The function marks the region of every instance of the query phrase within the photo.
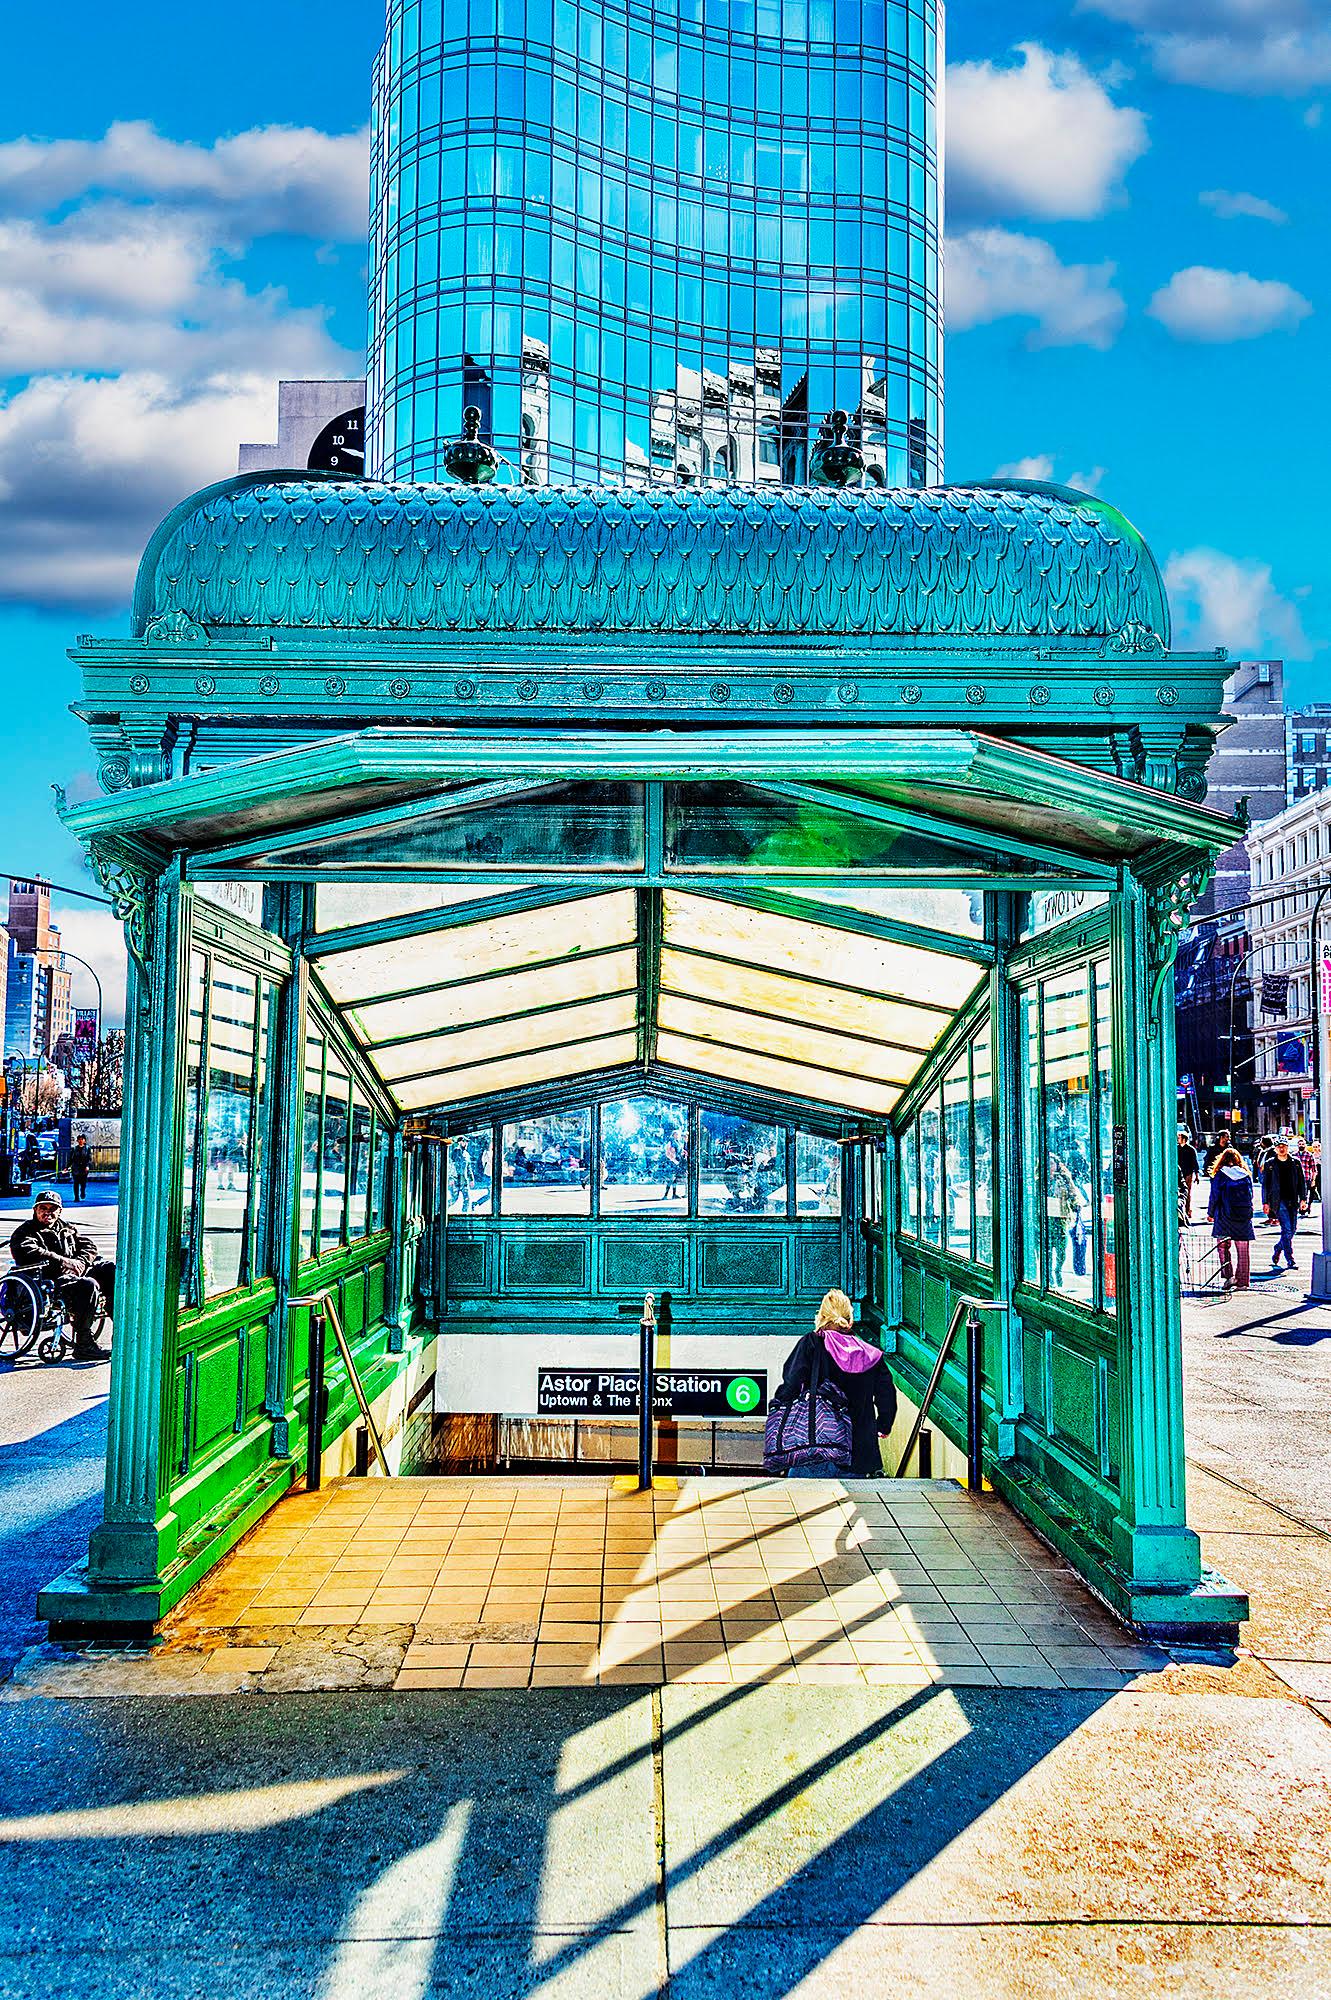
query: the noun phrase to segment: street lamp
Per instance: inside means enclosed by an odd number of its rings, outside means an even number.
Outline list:
[[[87,971],[93,980],[97,993],[97,1013],[93,1055],[94,1063],[94,1100],[88,1108],[93,1111],[97,1111],[101,1090],[100,1044],[104,1013],[103,987],[97,971],[87,960],[61,946],[61,956]]]

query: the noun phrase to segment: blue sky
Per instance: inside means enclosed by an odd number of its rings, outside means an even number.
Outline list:
[[[1295,699],[1331,698],[1331,560],[1321,522],[1321,475],[1328,458],[1328,149],[1331,145],[1331,40],[1322,0],[1031,0],[1022,8],[956,0],[950,5],[948,471],[957,479],[1015,470],[1094,486],[1127,510],[1168,565],[1179,639],[1286,657]],[[272,435],[278,376],[357,371],[364,334],[363,127],[382,0],[327,0],[318,8],[232,0],[221,36],[206,11],[137,0],[127,35],[123,11],[66,0],[56,63],[41,10],[23,8],[5,27],[11,70],[26,86],[0,113],[0,667],[13,744],[3,867],[81,881],[83,864],[51,813],[51,780],[91,791],[88,739],[66,708],[79,692],[63,650],[76,632],[121,630],[136,554],[156,520],[183,491],[233,470],[238,442]],[[115,954],[110,920],[69,907],[70,942],[103,965]]]

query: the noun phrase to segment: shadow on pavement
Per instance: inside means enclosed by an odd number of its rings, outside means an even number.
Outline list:
[[[957,1687],[855,1693],[771,1689],[583,1690],[119,1702],[14,1701],[1,1710],[9,1805],[0,1833],[0,1882],[11,1944],[0,1966],[2,1993],[249,2000],[291,1980],[320,2000],[412,2000],[577,1995],[579,2000],[651,2000],[667,1987],[664,1915],[707,1938],[668,1985],[672,1995],[736,1994],[780,2000],[1104,1702],[1104,1695],[1021,1696]],[[730,1775],[710,1760],[727,1743],[736,1762]]]
[[[25,1441],[7,1445],[0,1453],[0,1682],[6,1678],[25,1649],[45,1638],[45,1626],[35,1619],[34,1608],[38,1591],[64,1570],[86,1557],[90,1534],[101,1519],[107,1434],[107,1404],[103,1397],[95,1403]],[[6,1391],[16,1370],[0,1368],[0,1395]]]

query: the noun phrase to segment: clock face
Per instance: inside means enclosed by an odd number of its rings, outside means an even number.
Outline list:
[[[327,424],[312,446],[307,461],[308,469],[341,471],[350,476],[363,475],[365,462],[364,441],[365,411],[363,407],[344,412]]]

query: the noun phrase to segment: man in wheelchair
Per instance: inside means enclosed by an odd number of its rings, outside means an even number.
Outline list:
[[[12,1234],[9,1245],[17,1267],[36,1268],[56,1285],[75,1336],[74,1355],[75,1360],[105,1360],[107,1352],[97,1344],[93,1327],[104,1300],[106,1313],[113,1313],[115,1265],[102,1259],[94,1239],[63,1220],[60,1194],[44,1188],[35,1197],[33,1215]]]

